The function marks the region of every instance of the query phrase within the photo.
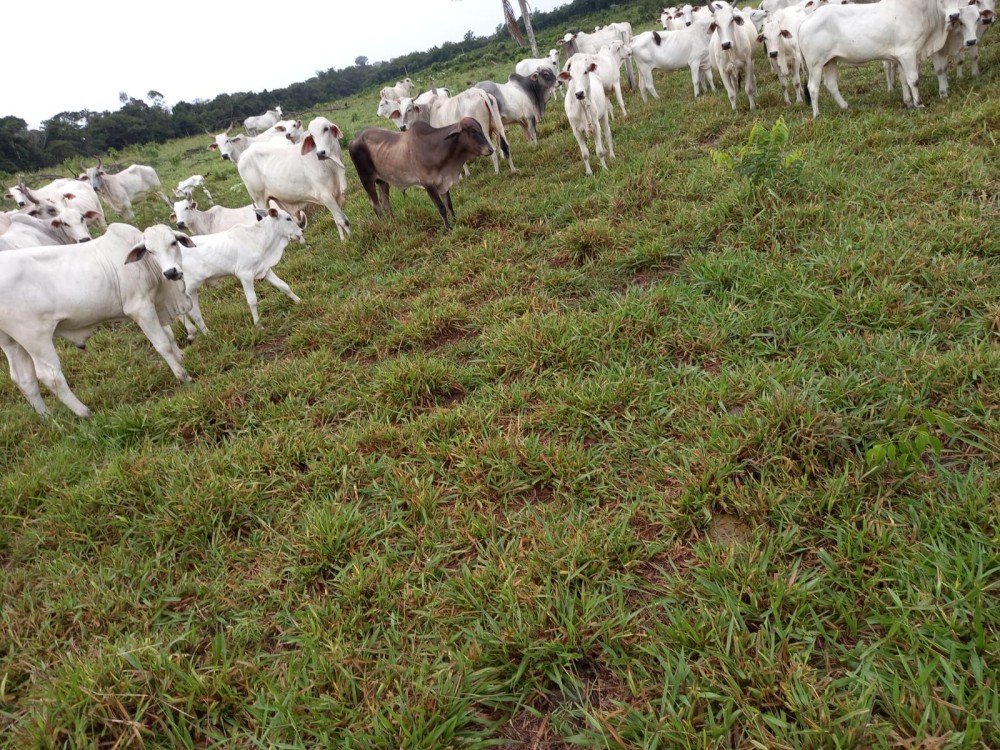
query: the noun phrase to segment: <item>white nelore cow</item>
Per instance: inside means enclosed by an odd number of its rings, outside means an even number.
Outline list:
[[[79,178],[61,178],[39,188],[30,191],[23,183],[10,188],[4,197],[15,201],[19,207],[32,213],[29,204],[35,204],[36,208],[42,205],[51,203],[55,206],[72,207],[93,218],[88,218],[88,226],[107,227],[104,212],[96,192],[89,183]],[[50,217],[55,214],[50,212]]]
[[[245,152],[237,164],[237,168],[254,204],[259,208],[267,208],[269,199],[274,199],[279,206],[294,215],[307,204],[324,205],[333,215],[342,242],[350,232],[350,224],[342,208],[346,195],[346,170],[339,141],[342,134],[339,128],[324,117],[316,117],[310,122],[307,135],[300,146],[290,146],[273,142],[255,143]]]
[[[424,92],[412,99],[415,106],[424,106],[428,104],[436,98],[446,99],[450,97],[450,89],[443,87],[439,88],[435,87],[430,90]],[[376,111],[376,116],[390,118],[393,112],[400,108],[400,100],[386,99],[381,98]]]
[[[960,0],[959,11],[959,18],[950,23],[945,43],[942,48],[932,54],[933,66],[938,79],[940,98],[948,98],[948,72],[949,62],[952,57],[957,58],[957,78],[962,78],[961,61],[960,56],[963,50],[969,49],[973,75],[978,73],[977,58],[972,55],[978,43],[981,28],[986,28],[982,21],[993,16],[993,11],[983,7],[980,0]]]
[[[929,54],[943,47],[947,39],[949,19],[957,20],[959,16],[956,0],[882,0],[873,4],[827,5],[818,9],[803,21],[799,29],[799,46],[808,71],[808,90],[814,118],[819,116],[818,103],[821,79],[839,106],[844,110],[849,106],[840,93],[838,85],[838,64],[857,65],[876,60],[884,60],[899,66],[904,105],[922,107],[918,88],[919,64],[922,55]]]
[[[182,354],[169,327],[172,320],[190,309],[190,301],[184,293],[180,245],[193,246],[189,238],[162,225],[154,225],[143,232],[124,224],[112,224],[104,235],[79,248],[41,247],[0,254],[0,347],[7,356],[13,381],[40,415],[50,413],[40,394],[39,380],[79,417],[90,417],[90,410],[72,393],[63,374],[53,338],[57,333],[81,348],[99,323],[128,317],[134,319],[179,380],[185,382],[192,379],[181,364]]]
[[[632,40],[633,60],[638,70],[639,88],[643,101],[647,100],[647,90],[655,98],[659,98],[654,86],[652,72],[656,70],[671,71],[689,68],[696,99],[707,88],[715,89],[709,56],[709,43],[711,38],[708,29],[711,22],[711,13],[704,12],[693,15],[692,25],[672,31],[661,32],[653,31],[640,33]]]
[[[380,90],[380,99],[398,101],[405,97],[410,97],[414,85],[412,80],[407,76],[403,81],[399,81],[393,86],[385,87]]]
[[[244,126],[247,134],[253,136],[263,132],[277,123],[284,116],[280,106],[275,106],[274,110],[268,110],[265,114],[258,116],[250,116],[244,119]]]
[[[65,245],[88,242],[91,238],[87,224],[88,216],[73,207],[63,206],[57,208],[54,215],[43,214],[38,217],[24,213],[13,215],[10,220],[10,227],[0,235],[0,251],[51,245]]]
[[[210,201],[213,200],[211,195],[205,184],[205,178],[201,175],[193,175],[184,180],[180,181],[174,191],[175,197],[191,200],[193,197],[194,188],[201,188]]]
[[[505,130],[498,103],[495,97],[480,88],[470,88],[452,97],[432,97],[426,105],[417,105],[413,99],[405,97],[399,101],[399,107],[388,116],[403,131],[419,120],[437,128],[449,126],[459,122],[467,116],[478,122],[486,138],[493,144],[493,136],[497,137],[499,148],[508,160],[511,175],[516,172],[510,152]],[[496,173],[500,173],[496,145],[490,156]],[[464,168],[467,176],[468,170],[467,164]]]
[[[539,58],[529,58],[523,59],[515,65],[515,73],[522,76],[529,76],[540,68],[550,69],[554,76],[557,76],[559,72],[559,52],[555,49],[550,49],[547,57]]]
[[[560,73],[560,79],[566,83],[567,89],[564,100],[564,109],[581,152],[587,176],[594,174],[591,168],[586,136],[592,134],[595,141],[595,151],[603,168],[607,169],[605,158],[605,152],[613,159],[615,158],[609,120],[610,106],[604,91],[603,83],[596,74],[597,64],[578,59],[570,64],[569,69]],[[604,143],[605,138],[607,142],[607,152]],[[605,136],[602,140],[602,127]]]
[[[625,22],[621,23],[612,23],[602,28],[598,28],[592,33],[582,32],[568,33],[564,35],[563,41],[565,56],[568,58],[577,53],[586,53],[595,54],[599,52],[602,46],[606,46],[617,40],[630,44],[632,40],[632,31],[631,24]]]
[[[179,229],[187,231],[195,235],[212,234],[226,230],[234,226],[256,222],[258,218],[254,206],[250,205],[240,208],[229,208],[216,205],[204,211],[198,209],[197,202],[188,199],[184,199],[174,203],[173,212],[170,218]]]
[[[303,229],[307,221],[304,212],[299,211],[294,219],[285,211],[272,207],[266,210],[258,209],[254,223],[236,226],[222,232],[193,236],[195,248],[183,254],[186,292],[191,299],[192,305],[185,318],[188,342],[193,341],[199,329],[203,335],[210,335],[200,309],[199,290],[205,283],[235,276],[241,283],[255,326],[260,326],[256,293],[254,287],[254,280],[266,280],[296,303],[301,300],[288,285],[274,273],[273,268],[281,259],[287,244],[293,240],[304,243]]]
[[[594,62],[597,66],[596,72],[602,81],[606,93],[614,92],[623,116],[627,116],[627,111],[624,104],[621,86],[621,65],[633,55],[632,48],[627,44],[619,40],[615,40],[609,45],[602,46],[598,53],[594,54],[584,53],[577,53],[569,59],[564,67],[568,70],[571,61],[581,59],[587,62]],[[614,118],[614,112],[612,107],[610,116]]]
[[[756,81],[754,76],[752,55],[756,44],[757,34],[753,24],[746,20],[741,11],[730,6],[715,8],[709,30],[714,32],[709,42],[709,56],[712,64],[718,72],[726,89],[732,108],[736,112],[739,82],[743,80],[750,110],[755,110]]]
[[[801,59],[795,33],[785,19],[795,19],[794,15],[785,15],[791,8],[785,8],[766,18],[757,39],[759,43],[764,43],[769,58],[778,75],[785,103],[790,105],[790,98],[788,90],[788,81],[791,76],[796,96],[796,103],[802,103],[801,68]],[[804,16],[798,21],[804,20]]]
[[[135,217],[132,208],[133,202],[141,200],[151,193],[157,194],[168,207],[172,204],[162,191],[160,181],[154,169],[144,165],[133,165],[116,174],[108,174],[103,168],[100,158],[96,166],[87,168],[81,163],[81,167],[85,169],[85,177],[97,193],[106,201],[108,205],[124,219],[132,221]]]
[[[233,136],[228,136],[233,124],[223,132],[218,134],[206,133],[214,139],[214,143],[208,145],[209,150],[218,151],[222,159],[230,161],[236,164],[244,151],[255,143],[270,142],[297,144],[301,141],[304,133],[301,120],[283,120],[273,125],[258,135],[252,136],[240,134]]]

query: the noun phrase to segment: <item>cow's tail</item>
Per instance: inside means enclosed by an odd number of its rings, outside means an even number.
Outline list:
[[[510,158],[509,146],[506,137],[505,131],[499,111],[497,100],[492,94],[485,92],[490,116],[490,133],[496,133],[498,138],[501,150],[505,158]]]

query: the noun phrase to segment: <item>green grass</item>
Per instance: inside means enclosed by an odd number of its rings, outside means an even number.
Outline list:
[[[759,111],[732,113],[723,92],[693,100],[688,75],[657,76],[659,102],[628,95],[629,116],[612,123],[618,161],[588,180],[557,98],[532,149],[518,129],[510,134],[518,176],[495,175],[485,159],[452,191],[459,219],[450,235],[424,193],[392,191],[397,223],[378,223],[349,165],[351,239],[343,245],[327,212],[312,212],[305,247],[291,245],[278,272],[304,300],[298,305],[260,283],[262,329],[254,329],[236,282],[201,291],[211,335],[188,347],[185,361],[196,382],[180,387],[134,324],[106,325],[82,351],[59,344],[67,381],[95,416],[80,422],[46,392],[55,419],[41,421],[6,377],[0,384],[0,747],[63,747],[986,748],[1000,746],[1000,418],[1000,202],[996,39],[986,36],[979,79],[953,82],[951,99],[939,102],[928,65],[923,71],[924,111],[905,112],[876,65],[843,72],[840,86],[853,109],[841,114],[825,94],[815,123],[803,107],[783,107],[778,83],[758,58]],[[758,119],[768,129],[782,115],[805,164],[801,176],[772,194],[712,162],[711,150],[737,151]],[[247,201],[234,169],[209,151],[204,136],[117,156],[155,165],[165,186],[200,172],[221,204]],[[516,53],[505,48],[460,71],[432,70],[436,84],[464,88],[465,80],[500,79]],[[375,121],[376,91],[328,115],[350,135]],[[873,446],[911,446],[920,430],[936,438],[910,463],[871,460]],[[166,209],[152,201],[138,208],[139,224],[166,220]]]

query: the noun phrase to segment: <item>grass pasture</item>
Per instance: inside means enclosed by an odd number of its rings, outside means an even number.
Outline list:
[[[518,175],[494,174],[485,159],[452,191],[458,218],[450,235],[422,191],[391,192],[397,223],[378,223],[349,163],[351,239],[341,244],[329,214],[312,212],[304,246],[291,245],[277,271],[303,299],[299,305],[258,282],[262,327],[255,330],[236,282],[202,289],[202,309],[213,334],[187,347],[185,363],[196,382],[181,387],[134,324],[104,326],[82,351],[58,345],[68,383],[95,415],[81,422],[46,392],[56,417],[41,421],[6,376],[0,387],[0,747],[476,748],[1000,748],[1000,98],[996,31],[985,39],[979,79],[959,81],[942,103],[928,62],[921,71],[925,109],[905,112],[876,64],[841,74],[841,89],[853,109],[841,114],[824,90],[819,120],[783,103],[777,81],[758,54],[759,110],[733,114],[722,89],[693,101],[688,74],[657,75],[658,102],[626,91],[629,115],[612,123],[617,160],[588,180],[558,99],[552,102],[535,149],[513,128],[509,135]],[[713,163],[712,150],[736,153],[756,120],[768,128],[783,114],[804,166],[799,178],[768,189]],[[155,166],[166,188],[199,172],[220,204],[247,202],[233,167],[207,151],[204,136],[118,155]],[[504,79],[515,54],[507,44],[456,71],[437,68],[416,81],[463,88],[467,79]],[[350,136],[376,119],[374,90],[328,115]],[[141,205],[138,223],[166,220],[162,205]]]

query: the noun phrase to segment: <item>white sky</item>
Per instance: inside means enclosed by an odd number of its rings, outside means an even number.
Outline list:
[[[222,93],[271,90],[313,77],[319,71],[350,66],[360,54],[375,62],[431,48],[446,41],[459,42],[470,29],[478,36],[491,35],[503,20],[501,0],[322,0],[318,3],[247,0],[206,0],[190,3],[152,3],[127,0],[56,1],[52,3],[4,2],[4,59],[19,72],[5,74],[0,85],[0,116],[22,117],[32,128],[62,111],[114,111],[120,108],[119,91],[144,101],[149,90],[159,91],[171,107],[179,101],[209,100]],[[531,11],[550,11],[570,0],[528,0]]]

